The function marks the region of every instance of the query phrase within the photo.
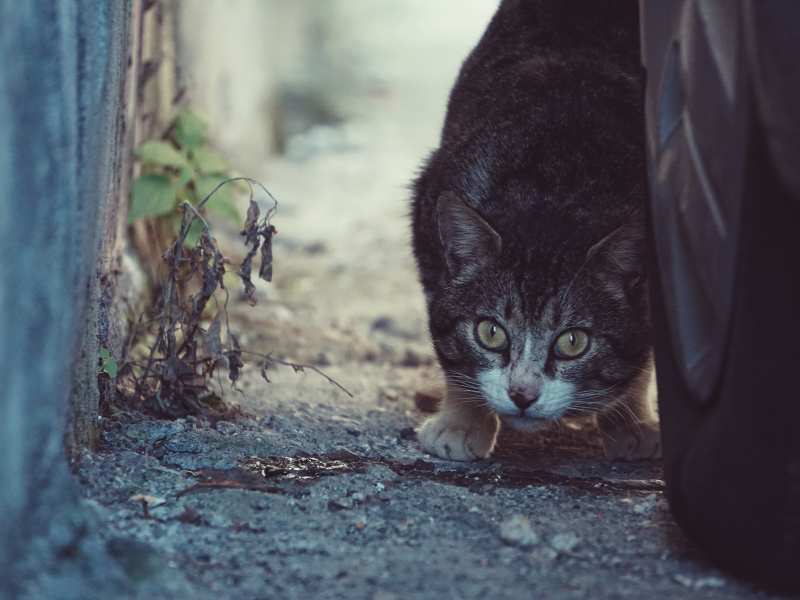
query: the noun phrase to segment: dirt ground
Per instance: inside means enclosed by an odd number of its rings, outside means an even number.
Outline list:
[[[105,542],[135,582],[158,583],[162,592],[149,598],[315,599],[688,598],[758,598],[771,596],[716,570],[686,541],[669,516],[657,463],[606,463],[593,432],[562,427],[527,440],[504,434],[496,457],[476,464],[451,463],[423,454],[413,434],[429,406],[414,394],[439,379],[425,328],[424,304],[409,248],[407,186],[421,159],[436,143],[447,92],[459,63],[481,31],[491,11],[490,2],[440,2],[337,2],[336,21],[349,35],[337,42],[346,59],[334,60],[333,95],[352,109],[334,122],[314,123],[287,139],[287,152],[269,162],[258,176],[279,198],[274,283],[259,285],[257,308],[237,300],[232,306],[233,325],[245,347],[318,366],[352,392],[352,398],[316,374],[276,368],[267,385],[254,367],[245,370],[240,393],[228,392],[227,399],[242,406],[247,416],[234,422],[160,421],[135,416],[103,424],[102,451],[84,457],[79,474],[88,506],[98,519]],[[458,28],[440,17],[444,4],[462,16]],[[369,19],[370,28],[345,27]],[[235,234],[220,227],[221,239]]]

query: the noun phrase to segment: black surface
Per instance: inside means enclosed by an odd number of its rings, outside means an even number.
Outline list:
[[[652,306],[666,479],[672,511],[683,527],[715,560],[739,573],[750,575],[774,585],[800,587],[800,437],[798,433],[800,410],[796,385],[800,354],[796,341],[800,338],[798,278],[797,224],[800,220],[800,203],[783,190],[768,160],[762,136],[756,131],[751,139],[742,216],[742,231],[736,278],[733,319],[725,352],[723,372],[708,403],[703,407],[692,401],[676,360],[654,251],[650,256]]]

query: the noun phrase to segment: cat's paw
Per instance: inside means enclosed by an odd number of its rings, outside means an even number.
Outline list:
[[[606,429],[602,431],[604,448],[607,458],[614,460],[632,461],[641,460],[655,460],[661,458],[661,441],[658,423],[639,423],[623,428]]]
[[[466,421],[464,415],[443,412],[430,417],[423,423],[418,432],[418,439],[423,449],[429,453],[442,458],[458,461],[472,461],[489,457],[494,447],[499,427],[496,417],[490,415],[480,416]]]

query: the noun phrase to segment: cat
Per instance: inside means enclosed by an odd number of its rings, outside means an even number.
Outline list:
[[[652,399],[653,370],[644,258],[645,246],[644,206],[646,187],[641,67],[639,53],[637,0],[503,0],[478,44],[464,62],[450,95],[439,147],[428,158],[412,186],[411,224],[413,249],[427,305],[430,334],[448,386],[439,412],[424,422],[417,434],[424,451],[455,461],[487,458],[494,448],[500,424],[529,432],[565,417],[596,415],[608,457],[625,459],[658,458],[660,451],[658,423]]]

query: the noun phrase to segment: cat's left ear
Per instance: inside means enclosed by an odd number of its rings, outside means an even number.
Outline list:
[[[501,237],[479,214],[454,193],[445,191],[437,200],[437,220],[440,239],[443,247],[448,269],[455,277],[467,278],[485,266],[500,253],[502,246]]]
[[[633,294],[642,288],[645,281],[645,259],[646,239],[645,218],[642,211],[636,211],[620,226],[590,248],[587,254],[587,259],[595,263],[594,274],[608,287],[615,291],[621,291],[628,295]]]

